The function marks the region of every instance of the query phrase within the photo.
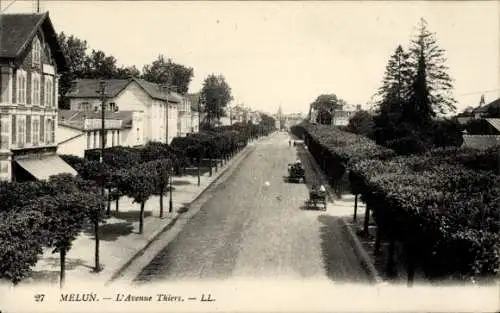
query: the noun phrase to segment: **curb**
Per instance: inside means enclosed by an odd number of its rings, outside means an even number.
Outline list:
[[[340,223],[345,232],[347,233],[351,243],[354,247],[354,251],[360,260],[361,264],[373,282],[378,284],[384,282],[384,281],[376,269],[367,251],[363,248],[361,243],[354,232],[354,230],[350,227],[348,223],[344,218],[340,218]]]
[[[178,219],[182,214],[177,214],[168,224],[155,234],[152,238],[148,240],[147,244],[136,252],[127,262],[112,274],[110,278],[106,280],[105,285],[108,285],[120,277],[127,268],[150,247],[152,243],[156,241],[159,237],[174,226]],[[247,145],[244,149],[237,154],[231,161],[233,162],[218,172],[216,177],[197,193],[187,206],[189,206],[200,199],[203,194],[211,187],[220,180],[224,173],[225,173],[230,169],[239,165],[239,163],[245,159],[254,149],[253,148],[255,147]]]
[[[344,218],[339,219],[343,230],[347,233],[349,240],[354,247],[354,251],[356,255],[360,260],[360,263],[367,273],[370,279],[375,283],[383,283],[383,280],[378,272],[375,267],[367,251],[363,247],[357,236],[354,232],[349,226]],[[321,170],[315,160],[307,149],[303,148],[308,158],[309,163],[312,165],[313,169],[323,183],[326,182],[325,175]],[[331,192],[331,187],[327,184],[327,193],[332,203],[337,199],[336,195]]]

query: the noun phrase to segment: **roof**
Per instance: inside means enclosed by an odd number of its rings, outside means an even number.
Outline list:
[[[57,34],[54,29],[49,17],[49,12],[41,14],[2,14],[0,20],[0,59],[13,59],[19,62],[21,57],[28,47],[39,29],[43,31],[57,64],[58,71],[62,72],[68,69],[66,59],[57,38]]]
[[[128,86],[131,82],[135,82],[147,93],[154,99],[165,100],[167,99],[166,94],[161,92],[158,84],[146,81],[142,79],[134,78],[128,79],[110,79],[104,80],[106,83],[106,95],[109,97],[114,98]],[[100,97],[97,91],[99,89],[100,79],[79,79],[74,81],[76,84],[76,90],[70,91],[66,96],[70,98],[96,98]],[[174,92],[170,92],[168,96],[168,101],[172,103],[182,103],[182,96]]]
[[[466,147],[470,148],[479,149],[481,150],[490,148],[496,146],[500,144],[500,136],[484,135],[464,135],[463,137],[464,141],[462,145],[462,147]]]
[[[101,117],[100,112],[85,112],[73,110],[58,110],[58,123],[64,126],[80,130],[84,130],[84,119],[100,119]],[[117,112],[105,112],[105,119],[110,120],[123,120],[123,128],[132,128],[133,111],[119,111]]]
[[[497,99],[492,102],[491,102],[486,105],[479,107],[473,109],[472,112],[475,113],[487,113],[489,108],[492,107],[496,108],[500,108],[500,98],[498,99]]]
[[[486,118],[486,121],[499,132],[500,132],[500,118]]]

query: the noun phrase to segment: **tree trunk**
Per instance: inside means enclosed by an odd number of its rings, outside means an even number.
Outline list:
[[[160,187],[160,218],[163,218],[164,214],[164,206],[163,202],[165,187],[163,183]],[[172,186],[169,187],[172,188]]]
[[[118,193],[120,192],[117,189],[117,195],[115,201],[116,201],[115,204],[115,211],[118,212],[119,212],[119,201],[120,197]]]
[[[212,160],[210,157],[209,161],[210,159],[209,164],[209,169],[210,167],[209,172],[209,176],[211,177],[213,175],[212,168],[213,163],[212,165]]]
[[[214,164],[215,162],[215,172],[219,171],[218,170],[218,160],[216,157]]]
[[[144,211],[145,203],[144,201],[140,203],[140,211],[139,228],[139,234],[141,234],[143,233],[144,223]]]
[[[200,185],[200,175],[201,177],[200,169],[200,159],[198,159],[198,163],[197,166],[198,164],[197,168],[198,166],[197,171],[198,180],[197,182],[199,187]]]
[[[388,248],[388,256],[386,266],[386,273],[388,277],[393,277],[394,275],[394,270],[395,264],[394,260],[395,248],[395,240],[392,238],[390,238],[390,240]]]
[[[95,242],[95,264],[94,271],[96,272],[100,272],[101,269],[99,259],[99,244],[100,240],[99,235],[99,221],[97,217],[95,217],[93,221]]]
[[[413,253],[410,253],[407,262],[407,283],[408,287],[412,287],[413,285],[415,273],[415,265]]]
[[[65,268],[66,252],[66,248],[62,248],[60,251],[60,287],[61,289],[64,287],[65,277]]]
[[[358,200],[358,194],[355,194],[354,210],[354,212],[353,221],[356,222],[357,220],[357,216]]]
[[[366,234],[364,235],[368,235],[368,231],[369,223],[370,214],[369,205],[367,204],[365,210],[365,214],[364,225],[363,232]]]
[[[110,216],[111,209],[110,202],[111,202],[110,199],[110,188],[106,188],[108,189],[108,193],[106,201],[107,203],[107,207],[106,212],[107,216]]]
[[[377,226],[376,235],[374,250],[374,255],[378,255],[380,251],[381,241],[381,228]]]

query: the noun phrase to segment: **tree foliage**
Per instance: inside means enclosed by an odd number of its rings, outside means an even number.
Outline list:
[[[170,59],[166,59],[163,55],[159,55],[152,63],[144,66],[142,78],[148,81],[160,84],[166,84],[170,86],[176,86],[177,90],[176,91],[182,94],[186,94],[189,88],[189,86],[194,74],[193,68],[182,65],[174,62]]]
[[[231,89],[223,75],[219,75],[211,74],[204,81],[203,86],[201,91],[201,95],[204,106],[204,113],[206,113],[207,119],[210,125],[215,120],[219,121],[220,117],[225,116],[225,109],[228,104],[233,98],[231,93]]]
[[[346,103],[345,101],[339,98],[334,94],[322,94],[317,97],[313,103],[311,103],[311,110],[315,110],[317,113],[317,118],[315,122],[322,124],[331,124],[332,119],[335,110],[341,110]]]
[[[350,119],[348,124],[346,128],[347,131],[361,135],[371,138],[373,134],[375,124],[372,116],[368,111],[362,110],[355,113]]]
[[[448,124],[436,121],[435,117],[440,113],[445,113],[454,110],[454,101],[451,95],[452,81],[446,71],[444,52],[438,45],[434,35],[427,28],[426,22],[422,19],[419,24],[418,32],[416,38],[412,40],[408,53],[399,45],[388,62],[382,84],[378,94],[381,98],[378,104],[378,111],[374,119],[375,126],[374,137],[377,143],[394,150],[400,154],[422,153],[429,149],[447,144],[455,145],[460,141],[456,138],[458,134],[448,122]],[[438,135],[433,132],[441,129],[446,125],[450,126],[446,128],[447,132]],[[442,134],[447,134],[449,138],[444,138]]]

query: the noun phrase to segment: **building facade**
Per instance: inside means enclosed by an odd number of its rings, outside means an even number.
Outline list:
[[[101,137],[102,121],[100,113],[76,111],[70,110],[60,110],[57,133],[58,151],[59,154],[67,154],[85,157],[85,150],[101,149]],[[119,112],[105,112],[105,147],[122,146],[134,146],[143,145],[143,140],[141,128],[143,124],[139,113],[131,111],[123,111]]]
[[[0,179],[10,181],[21,181],[39,179],[47,179],[52,175],[63,173],[77,174],[72,168],[57,156],[57,144],[56,140],[58,92],[59,73],[67,69],[66,61],[58,42],[56,33],[50,20],[48,12],[43,14],[2,14],[0,20],[0,150]]]
[[[121,142],[128,145],[143,145],[150,141],[153,141],[170,143],[174,137],[179,135],[179,125],[182,125],[182,120],[179,124],[179,107],[183,105],[183,97],[176,93],[165,91],[157,84],[140,79],[132,78],[123,80],[117,79],[105,80],[106,89],[105,110],[112,112],[133,112],[133,127],[130,138],[136,139],[125,140],[121,137]],[[83,112],[100,112],[102,100],[97,92],[99,88],[99,80],[91,79],[75,80],[73,89],[68,93],[67,97],[69,98],[71,110]]]

